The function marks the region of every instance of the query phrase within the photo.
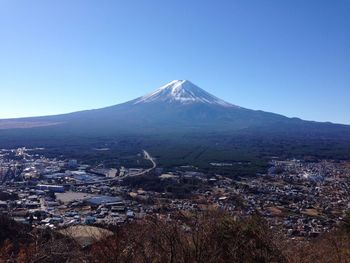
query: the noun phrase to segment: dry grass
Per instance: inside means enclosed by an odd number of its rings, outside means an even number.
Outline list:
[[[319,215],[318,211],[315,209],[304,209],[306,210],[302,211],[302,215],[303,214],[310,216],[315,217]]]
[[[282,216],[283,214],[283,212],[280,208],[276,207],[268,207],[267,210],[273,214],[275,216]]]
[[[76,225],[78,226],[73,226],[60,230],[59,229],[59,233],[63,234],[63,235],[73,239],[74,240],[80,245],[83,247],[85,247],[99,241],[104,238],[106,238],[114,234],[110,231],[105,229],[92,226]]]

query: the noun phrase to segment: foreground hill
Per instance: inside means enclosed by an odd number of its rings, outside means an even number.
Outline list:
[[[249,218],[236,218],[218,211],[212,211],[199,214],[179,214],[171,220],[163,220],[152,216],[117,227],[111,227],[113,234],[105,237],[86,247],[81,247],[74,237],[63,236],[57,231],[48,229],[44,230],[18,224],[10,220],[0,217],[0,226],[2,230],[0,234],[0,262],[127,262],[131,263],[136,262],[240,262],[262,263],[266,262],[280,262],[290,263],[303,262],[307,263],[316,262],[350,262],[350,235],[346,224],[316,239],[309,241],[288,240],[266,225],[264,221],[257,216]]]

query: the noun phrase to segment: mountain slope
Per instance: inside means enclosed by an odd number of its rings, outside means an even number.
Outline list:
[[[53,116],[0,120],[0,147],[4,148],[23,147],[45,147],[47,156],[77,159],[91,164],[106,163],[113,167],[120,165],[132,167],[139,165],[133,158],[125,160],[125,156],[135,156],[145,148],[156,158],[160,167],[170,167],[186,165],[194,165],[208,171],[219,172],[228,176],[244,176],[264,172],[272,155],[284,158],[309,158],[350,159],[350,126],[306,121],[295,118],[289,118],[277,114],[243,108],[224,101],[206,92],[188,81],[173,81],[149,94],[128,102],[104,108]],[[233,166],[220,168],[210,166],[212,162],[231,162]],[[109,149],[105,152],[97,151],[98,148]]]
[[[210,94],[188,81],[184,80],[176,80],[169,83],[149,94],[131,101],[113,106],[95,110],[91,110],[53,116],[0,120],[0,127],[8,129],[22,126],[22,128],[32,128],[32,127],[72,125],[85,123],[91,125],[103,125],[112,126],[117,129],[121,129],[127,125],[135,125],[138,127],[146,125],[165,125],[169,126],[182,125],[181,128],[197,126],[228,126],[232,129],[237,129],[249,127],[253,125],[259,125],[273,121],[289,120],[287,118],[280,115],[258,111],[248,110],[224,101]],[[152,127],[158,129],[162,127]]]
[[[60,134],[101,136],[106,135],[112,136],[120,133],[147,134],[171,133],[178,132],[182,133],[193,132],[207,133],[216,132],[230,133],[240,131],[247,133],[256,133],[277,134],[283,135],[328,138],[343,137],[350,138],[350,126],[305,121],[295,118],[289,118],[277,114],[246,109],[224,101],[210,94],[189,81],[183,80],[175,80],[149,94],[128,102],[100,109],[84,111],[61,115],[41,117],[0,120],[0,129],[4,129],[3,133],[8,133],[14,128],[24,128],[23,134],[34,128],[41,133],[51,133]]]

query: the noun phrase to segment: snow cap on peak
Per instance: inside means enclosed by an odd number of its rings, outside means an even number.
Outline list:
[[[155,102],[162,102],[187,104],[200,103],[210,104],[223,106],[228,107],[233,107],[235,106],[222,100],[210,94],[197,86],[191,82],[187,80],[174,80],[163,86],[151,93],[135,100],[134,104],[146,103]]]

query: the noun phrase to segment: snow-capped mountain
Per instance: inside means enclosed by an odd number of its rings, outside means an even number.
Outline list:
[[[238,107],[214,96],[187,80],[174,80],[169,83],[157,89],[151,93],[141,97],[135,100],[133,104],[149,103],[160,102],[175,103],[186,104],[203,103],[207,104],[218,105],[226,107]]]
[[[329,149],[333,149],[342,158],[349,156],[350,134],[350,126],[325,123],[311,122],[267,112],[252,110],[236,106],[212,95],[188,81],[182,80],[175,80],[149,94],[121,104],[103,108],[53,116],[0,120],[0,147],[7,148],[26,146],[51,148],[61,153],[62,150],[79,154],[94,148],[108,145],[116,150],[129,153],[130,148],[136,150],[153,148],[151,152],[167,162],[173,163],[175,151],[180,164],[186,159],[192,161],[197,160],[199,165],[205,165],[212,161],[225,161],[230,160],[239,154],[248,155],[253,153],[254,159],[263,156],[267,157],[288,154],[292,151],[297,154],[304,152],[308,154],[315,153],[319,154],[323,152],[328,157],[330,153]],[[115,158],[113,149],[110,154]]]
[[[346,132],[350,135],[348,126],[337,125],[304,121],[296,118],[289,118],[277,114],[243,108],[232,104],[214,96],[187,80],[174,80],[151,93],[127,102],[109,107],[53,116],[4,120],[0,120],[0,130],[8,130],[9,139],[12,135],[11,128],[23,128],[23,130],[32,130],[31,133],[39,134],[42,132],[46,134],[66,134],[80,136],[86,134],[99,137],[103,135],[114,136],[121,134],[137,133],[141,134],[182,133],[192,132],[199,133],[214,133],[223,132],[227,134],[239,131],[252,134],[264,132],[271,134],[305,134],[310,137],[319,132],[324,136],[334,137],[335,133],[340,134]]]

